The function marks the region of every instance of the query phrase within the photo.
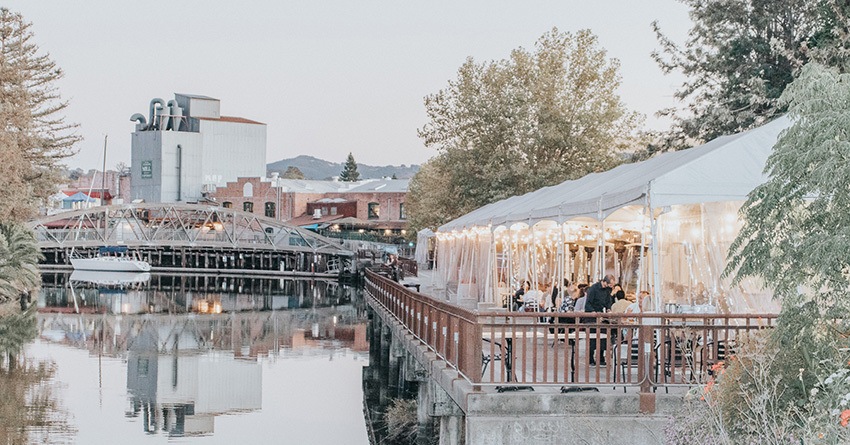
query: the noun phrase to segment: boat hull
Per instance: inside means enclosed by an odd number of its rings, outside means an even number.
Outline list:
[[[94,283],[99,285],[112,286],[119,286],[146,283],[150,281],[151,275],[149,272],[126,271],[115,271],[87,270],[77,269],[72,272],[69,279],[72,281]]]
[[[128,258],[112,257],[97,257],[93,258],[72,258],[71,263],[74,268],[80,270],[103,271],[147,272],[150,271],[150,264],[145,261]]]

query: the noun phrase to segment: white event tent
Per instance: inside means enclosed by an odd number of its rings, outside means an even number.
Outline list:
[[[775,305],[759,283],[747,282],[732,288],[722,275],[729,246],[741,227],[736,213],[750,191],[765,181],[764,166],[781,131],[790,125],[789,118],[781,117],[760,127],[734,135],[720,137],[703,145],[686,150],[662,154],[641,162],[621,165],[608,171],[596,173],[483,206],[440,227],[437,232],[435,289],[444,291],[447,299],[467,305],[483,302],[502,304],[521,281],[528,280],[535,286],[545,284],[593,282],[605,273],[614,273],[628,291],[651,290],[654,309],[659,311],[665,303],[691,307],[709,307],[720,312],[759,312],[776,310]]]

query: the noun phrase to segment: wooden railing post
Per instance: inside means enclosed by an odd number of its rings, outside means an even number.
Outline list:
[[[653,332],[653,326],[641,323],[638,340],[640,347],[640,353],[638,359],[638,380],[640,383],[639,408],[641,413],[648,414],[654,413],[656,409],[656,400],[655,393],[652,391],[650,377],[652,374]]]

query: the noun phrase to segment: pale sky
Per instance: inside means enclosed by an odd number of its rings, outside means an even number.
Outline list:
[[[667,34],[682,43],[690,26],[686,8],[675,0],[505,1],[254,1],[245,0],[137,1],[92,0],[80,1],[6,0],[2,6],[23,14],[34,25],[35,41],[66,73],[58,85],[64,98],[70,101],[66,119],[79,124],[83,138],[78,155],[66,161],[70,167],[101,168],[104,133],[109,135],[107,167],[112,169],[119,162],[130,163],[131,114],[147,114],[150,100],[156,96],[169,101],[175,92],[205,95],[221,99],[221,113],[267,123],[267,162],[304,154],[341,163],[350,151],[358,162],[375,165],[421,164],[436,153],[424,146],[415,131],[426,123],[423,97],[444,88],[468,55],[480,61],[506,58],[514,47],[532,48],[534,41],[553,27],[572,32],[587,28],[599,36],[601,45],[621,63],[621,96],[629,108],[647,115],[647,128],[664,129],[670,122],[654,117],[656,110],[675,105],[673,94],[683,78],[663,75],[649,54],[658,46],[649,23],[657,19]]]

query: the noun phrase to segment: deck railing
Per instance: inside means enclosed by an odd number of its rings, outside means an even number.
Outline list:
[[[366,292],[401,323],[412,334],[475,385],[509,385],[585,387],[607,386],[622,387],[639,387],[642,393],[659,387],[690,386],[706,383],[715,371],[715,365],[731,356],[743,338],[774,326],[777,314],[734,314],[724,315],[577,313],[537,312],[473,311],[415,292],[370,271],[366,278]]]

